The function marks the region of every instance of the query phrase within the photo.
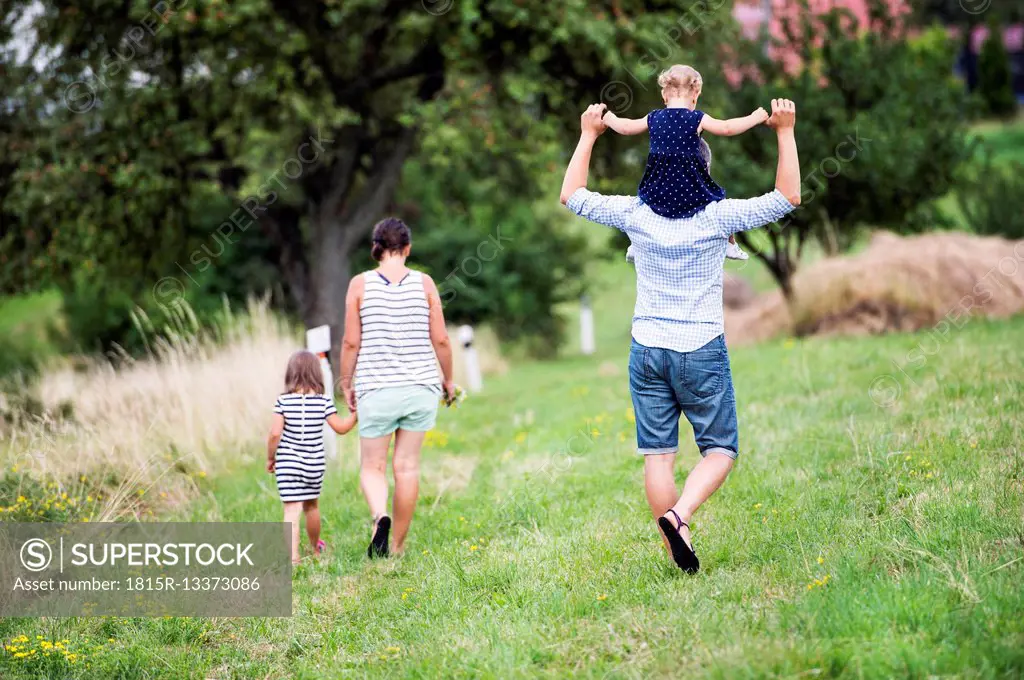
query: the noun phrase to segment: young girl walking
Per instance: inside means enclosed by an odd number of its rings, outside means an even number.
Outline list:
[[[267,446],[267,471],[275,474],[278,490],[284,506],[284,521],[292,525],[291,558],[293,564],[299,564],[299,514],[305,514],[306,528],[313,554],[319,555],[326,546],[320,538],[321,523],[318,502],[325,471],[325,455],[323,425],[324,420],[336,432],[343,435],[352,430],[356,423],[355,413],[343,418],[339,416],[332,398],[324,395],[325,387],[319,359],[309,351],[299,351],[291,356],[286,371],[284,393],[277,398]]]
[[[674,65],[659,76],[658,81],[666,108],[654,110],[642,119],[621,118],[610,112],[604,116],[605,123],[619,134],[635,135],[650,131],[650,149],[645,171],[638,190],[638,197],[657,214],[669,218],[689,217],[703,210],[708,204],[725,198],[725,191],[710,177],[707,160],[700,153],[701,133],[705,131],[718,136],[738,135],[766,121],[769,116],[764,108],[759,108],[746,117],[718,120],[695,108],[702,89],[702,77],[694,68],[684,65]],[[734,237],[730,236],[726,252],[727,258],[744,260],[750,257],[736,245]]]

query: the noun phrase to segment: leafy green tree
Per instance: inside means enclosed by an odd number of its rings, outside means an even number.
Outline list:
[[[307,325],[329,323],[340,340],[344,293],[351,271],[350,258],[376,220],[393,208],[403,168],[412,157],[484,154],[488,162],[470,182],[489,176],[506,178],[497,190],[531,204],[539,197],[537,183],[521,180],[548,170],[554,142],[566,139],[584,102],[596,99],[623,53],[648,51],[689,9],[687,1],[624,0],[549,2],[538,0],[349,0],[341,3],[306,0],[213,0],[145,2],[12,0],[14,12],[42,8],[32,27],[50,57],[38,83],[45,100],[45,134],[36,135],[40,152],[19,164],[17,188],[9,202],[23,215],[32,215],[40,231],[25,249],[37,271],[33,283],[52,281],[67,289],[117,292],[139,302],[143,294],[159,302],[203,288],[228,255],[256,233],[271,246],[280,285]]]
[[[1017,3],[988,0],[918,0],[906,5],[912,11],[911,18],[920,23],[929,24],[937,21],[947,25],[972,26],[980,24],[986,17],[1012,23],[1024,19],[1024,9]]]
[[[997,22],[990,20],[988,36],[982,46],[978,60],[978,93],[985,104],[986,109],[989,114],[1002,117],[1012,116],[1017,111],[1017,103],[1013,89],[1009,55],[1005,47],[1001,28]]]
[[[818,236],[834,253],[848,248],[863,227],[902,228],[917,206],[950,191],[958,166],[969,156],[963,114],[967,95],[951,75],[951,53],[945,34],[937,28],[914,40],[905,38],[895,21],[875,4],[872,31],[860,31],[852,14],[837,9],[814,20],[809,12],[787,20],[784,44],[800,56],[800,66],[792,69],[754,49],[745,53],[761,77],[745,80],[731,101],[731,111],[745,111],[768,104],[771,97],[789,97],[798,103],[797,133],[803,176],[802,205],[788,217],[767,231],[767,247],[759,248],[749,235],[740,235],[740,241],[765,263],[788,298],[792,293],[791,281],[807,241]],[[731,196],[747,196],[765,191],[764,169],[773,165],[776,152],[769,131],[757,130],[732,139],[712,140],[716,173]]]

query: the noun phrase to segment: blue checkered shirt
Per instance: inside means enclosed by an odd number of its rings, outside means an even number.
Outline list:
[[[632,326],[632,336],[641,345],[683,352],[695,351],[724,332],[722,292],[723,268],[728,237],[734,233],[772,224],[793,210],[794,206],[777,190],[753,199],[727,199],[709,204],[703,211],[689,218],[672,219],[658,216],[636,196],[606,196],[580,187],[570,198],[566,206],[580,217],[624,231],[632,242],[637,275],[637,294]]]

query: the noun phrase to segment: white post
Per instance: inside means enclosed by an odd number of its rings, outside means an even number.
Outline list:
[[[592,355],[595,351],[594,324],[593,313],[590,302],[589,296],[583,295],[580,302],[580,334],[581,352],[585,355]]]
[[[334,396],[334,383],[331,369],[327,354],[331,349],[330,336],[330,329],[329,325],[325,325],[307,330],[306,337],[307,349],[318,355],[322,371],[326,397],[333,400]],[[324,431],[325,457],[329,460],[336,458],[337,454],[337,441],[336,434],[325,422],[323,425]]]
[[[473,346],[474,332],[472,327],[468,325],[463,325],[458,329],[459,341],[463,349],[465,369],[468,383],[468,389],[473,392],[479,392],[482,388],[482,377],[478,358],[476,350]]]

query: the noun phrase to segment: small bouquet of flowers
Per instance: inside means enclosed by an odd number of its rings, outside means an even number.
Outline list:
[[[460,385],[454,385],[454,391],[449,395],[442,391],[441,401],[445,406],[450,408],[455,407],[465,399],[467,393]]]

